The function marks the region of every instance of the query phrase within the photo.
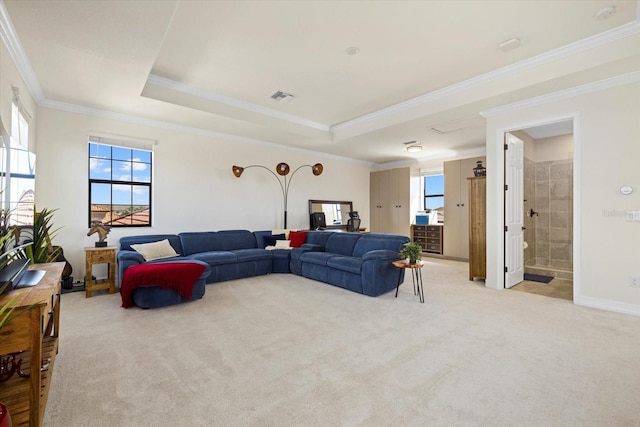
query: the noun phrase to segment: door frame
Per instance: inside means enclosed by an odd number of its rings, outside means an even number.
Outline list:
[[[536,120],[515,120],[495,129],[494,135],[488,135],[487,142],[487,191],[492,193],[492,199],[496,201],[499,206],[488,207],[487,216],[488,220],[487,225],[488,242],[487,253],[487,277],[485,285],[490,288],[500,290],[505,290],[504,259],[505,246],[502,232],[505,220],[504,211],[504,142],[505,134],[527,128],[569,120],[573,120],[573,139],[574,143],[573,156],[573,298],[574,304],[581,304],[582,297],[581,284],[581,203],[581,153],[580,112],[574,112],[560,115],[550,116]],[[491,239],[490,234],[496,235]]]

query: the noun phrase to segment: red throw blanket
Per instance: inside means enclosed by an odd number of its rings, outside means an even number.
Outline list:
[[[157,286],[163,289],[173,289],[184,298],[187,300],[192,297],[192,290],[195,283],[205,270],[205,266],[201,264],[188,262],[174,262],[170,263],[164,263],[142,264],[132,266],[125,270],[121,283],[120,290],[122,301],[122,307],[127,308],[135,306],[132,297],[132,292],[139,287],[146,287]]]

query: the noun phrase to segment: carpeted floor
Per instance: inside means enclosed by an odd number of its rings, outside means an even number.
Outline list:
[[[157,310],[121,309],[119,295],[100,294],[86,300],[80,291],[61,296],[61,341],[45,416],[44,426],[426,426],[632,426],[640,420],[640,372],[638,365],[640,350],[640,318],[576,306],[566,301],[526,293],[485,289],[480,282],[469,282],[467,263],[428,259],[423,270],[426,302],[421,305],[413,294],[410,278],[401,288],[397,300],[392,292],[375,299],[293,275],[273,275],[209,285],[203,300]]]

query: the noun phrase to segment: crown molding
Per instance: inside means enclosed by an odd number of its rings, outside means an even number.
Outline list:
[[[422,95],[392,106],[367,114],[331,127],[331,132],[340,131],[369,122],[379,120],[384,117],[435,102],[447,96],[451,96],[472,88],[503,78],[513,76],[524,71],[586,51],[620,39],[635,35],[640,33],[640,22],[636,20],[629,23],[604,32],[564,46],[516,63],[466,80],[456,84]],[[640,9],[640,0],[638,4]]]
[[[5,6],[4,1],[0,0],[0,38],[6,47],[9,54],[13,60],[19,73],[22,77],[31,95],[37,104],[39,105],[45,98],[36,76],[13,25],[11,19]]]
[[[634,72],[570,88],[531,98],[480,112],[479,114],[487,119],[507,112],[540,105],[552,102],[555,102],[574,97],[624,85],[639,82],[640,80],[640,71]]]
[[[183,93],[224,105],[262,115],[284,121],[326,132],[330,132],[330,126],[297,116],[273,109],[216,93],[202,90],[173,80],[150,74],[147,80],[148,84]]]
[[[253,145],[264,146],[269,148],[307,154],[311,154],[315,156],[369,166],[373,165],[373,163],[356,159],[326,153],[302,148],[288,146],[257,139],[251,138],[182,125],[175,123],[141,117],[123,113],[119,113],[57,101],[46,99],[41,102],[40,107],[96,117],[104,119],[112,120],[134,124],[147,126],[155,128],[201,136],[227,141]]]

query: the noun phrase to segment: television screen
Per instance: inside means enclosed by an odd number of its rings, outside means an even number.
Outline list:
[[[322,212],[315,212],[311,214],[311,229],[317,229],[324,228],[326,227],[326,223],[325,214]]]

